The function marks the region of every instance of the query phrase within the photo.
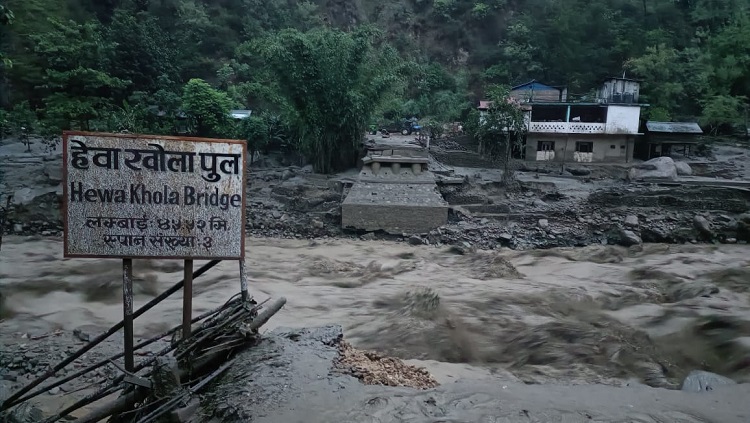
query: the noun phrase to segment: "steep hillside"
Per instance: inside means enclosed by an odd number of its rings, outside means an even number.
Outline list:
[[[212,1],[190,0],[6,0],[6,6],[16,17],[0,23],[0,49],[15,65],[1,68],[3,87],[0,103],[6,111],[22,103],[44,119],[50,92],[49,66],[65,61],[54,54],[74,56],[81,52],[76,45],[55,52],[48,43],[72,25],[88,23],[91,44],[107,58],[91,58],[106,74],[130,82],[118,89],[116,81],[107,81],[108,87],[92,87],[100,95],[108,95],[114,108],[135,93],[177,92],[190,78],[202,78],[229,92],[239,106],[252,107],[274,103],[256,94],[233,94],[230,85],[241,83],[260,83],[257,70],[266,66],[249,53],[248,46],[287,27],[305,31],[315,28],[335,28],[350,31],[368,24],[381,30],[409,67],[384,110],[394,114],[412,114],[443,119],[460,119],[490,83],[513,84],[536,78],[555,85],[567,85],[573,95],[585,95],[605,76],[624,73],[645,79],[643,96],[652,106],[649,113],[657,119],[701,118],[703,124],[718,128],[743,121],[750,86],[750,0],[450,0],[216,0]],[[86,57],[79,57],[69,65],[86,66]],[[447,108],[451,111],[438,117],[435,111]],[[85,89],[70,94],[80,97]]]

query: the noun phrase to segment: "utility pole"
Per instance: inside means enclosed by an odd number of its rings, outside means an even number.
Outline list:
[[[564,173],[565,169],[565,164],[567,152],[569,138],[570,132],[570,122],[571,106],[569,105],[568,104],[566,114],[566,118],[565,120],[568,127],[566,131],[566,137],[564,149],[561,166],[561,175]]]

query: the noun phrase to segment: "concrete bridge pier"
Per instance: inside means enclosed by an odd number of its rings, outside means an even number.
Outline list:
[[[382,230],[391,234],[414,233],[424,233],[446,224],[448,215],[448,204],[442,197],[437,188],[434,175],[427,170],[429,159],[426,150],[402,149],[370,150],[363,160],[364,165],[359,175],[358,180],[352,187],[342,205],[342,226],[346,229],[356,229],[370,231]]]

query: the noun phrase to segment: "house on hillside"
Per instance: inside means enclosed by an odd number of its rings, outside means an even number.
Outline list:
[[[690,156],[694,147],[699,143],[699,139],[703,132],[699,125],[694,122],[668,122],[646,121],[646,135],[643,141],[638,144],[636,150],[636,156],[645,160],[662,156],[669,156],[676,153],[681,154],[686,157]]]
[[[639,133],[640,114],[641,108],[648,105],[638,103],[640,82],[636,80],[613,77],[603,81],[597,92],[596,98],[585,101],[571,101],[565,88],[557,88],[534,81],[513,88],[511,96],[522,101],[526,115],[527,131],[523,159],[531,161],[574,162],[590,163],[595,162],[630,162],[633,158],[636,137],[643,134]]]

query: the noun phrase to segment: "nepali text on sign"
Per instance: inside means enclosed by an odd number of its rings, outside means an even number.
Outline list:
[[[140,257],[231,259],[244,257],[245,162],[246,146],[242,141],[73,132],[65,132],[63,139],[65,179],[64,193],[65,211],[65,257]]]

